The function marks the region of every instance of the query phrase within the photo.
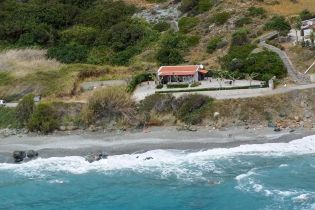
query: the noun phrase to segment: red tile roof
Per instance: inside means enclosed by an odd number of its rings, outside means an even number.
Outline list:
[[[158,71],[158,75],[161,76],[169,76],[174,75],[181,76],[194,75],[196,71],[198,71],[200,67],[199,65],[190,65],[188,66],[162,66]]]

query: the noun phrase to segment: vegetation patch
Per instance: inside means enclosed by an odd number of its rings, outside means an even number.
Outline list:
[[[49,104],[39,104],[35,109],[28,122],[27,127],[30,131],[35,132],[39,132],[45,134],[47,134],[54,131],[54,130],[58,128],[59,123],[57,114],[55,109]]]
[[[98,125],[104,125],[107,123],[122,121],[127,124],[132,125],[136,123],[136,115],[137,115],[135,102],[132,99],[130,94],[126,92],[125,87],[108,87],[110,88],[103,89],[95,92],[90,98],[88,103],[84,109],[83,114],[83,118],[85,123],[89,125],[91,124]]]
[[[217,26],[225,24],[230,18],[231,16],[231,14],[227,12],[219,12],[221,13],[217,13],[213,15],[210,19],[210,20],[211,23],[215,23]]]
[[[9,127],[13,128],[18,127],[18,123],[16,119],[16,113],[14,108],[12,108],[0,107],[0,128],[5,128]]]
[[[196,17],[182,17],[179,21],[179,26],[180,32],[185,33],[191,32],[192,29],[199,23],[199,19]]]
[[[189,86],[189,84],[187,83],[169,83],[168,85],[167,83],[167,88],[188,88]]]

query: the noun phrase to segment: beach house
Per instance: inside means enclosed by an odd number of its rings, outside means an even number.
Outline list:
[[[157,74],[157,78],[159,79],[160,83],[165,84],[173,82],[176,82],[191,83],[199,81],[204,80],[205,76],[207,73],[206,69],[205,71],[203,65],[184,65],[182,66],[162,66],[158,69]]]

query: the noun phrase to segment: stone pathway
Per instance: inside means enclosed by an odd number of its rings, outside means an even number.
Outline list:
[[[260,38],[260,41],[259,46],[266,48],[269,50],[278,54],[280,58],[283,62],[287,70],[289,76],[298,84],[308,84],[311,82],[310,79],[309,75],[305,75],[296,70],[294,66],[289,58],[286,53],[286,52],[274,46],[267,44],[266,41],[274,37],[279,33],[276,32],[270,32],[270,33]]]

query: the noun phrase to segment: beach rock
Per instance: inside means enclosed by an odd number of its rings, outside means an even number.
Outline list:
[[[26,152],[26,156],[31,159],[38,157],[38,152],[37,152],[33,150],[30,150]]]
[[[270,122],[268,122],[268,127],[273,128],[277,126],[273,123],[271,122]]]
[[[23,161],[26,156],[26,152],[24,151],[14,151],[13,154],[14,161],[17,163]]]
[[[214,112],[213,117],[215,118],[213,119],[218,119],[220,115],[220,113],[218,112]]]
[[[90,125],[92,126],[89,126],[88,130],[92,132],[96,132],[97,130],[97,129],[94,125]]]
[[[85,160],[89,162],[90,163],[94,163],[92,162],[98,161],[102,159],[106,159],[108,156],[108,154],[100,152],[93,154],[91,154],[85,157]]]
[[[147,157],[143,160],[152,160],[154,158],[152,157]]]
[[[277,127],[275,127],[274,130],[276,132],[280,132],[281,130],[281,128]]]

